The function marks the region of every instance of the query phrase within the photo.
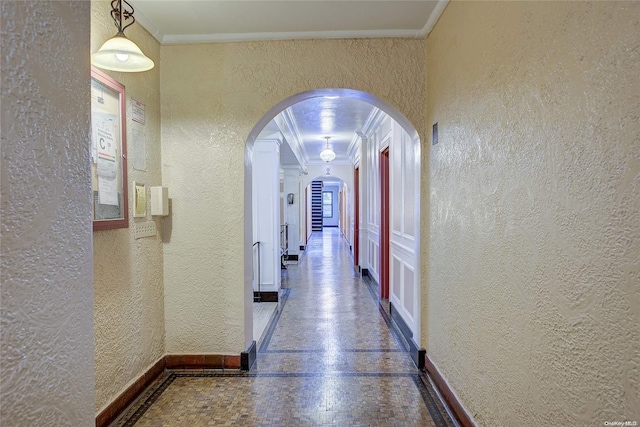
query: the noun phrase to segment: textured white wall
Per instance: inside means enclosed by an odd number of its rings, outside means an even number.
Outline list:
[[[164,305],[162,243],[161,239],[162,225],[171,222],[171,216],[164,221],[155,219],[158,232],[157,236],[134,240],[135,223],[152,220],[148,206],[146,218],[133,218],[131,181],[143,183],[148,187],[162,185],[160,142],[160,44],[137,23],[127,29],[126,33],[156,64],[155,69],[140,73],[105,72],[124,85],[127,98],[128,174],[129,186],[129,210],[130,228],[124,229],[94,232],[95,333],[96,411],[100,411],[141,375],[164,354]],[[111,9],[109,1],[92,1],[91,20],[91,52],[97,51],[102,44],[116,32],[109,13]],[[133,169],[134,156],[132,136],[134,129],[146,135],[146,172]],[[145,126],[131,120],[131,97],[145,104]],[[172,197],[171,187],[168,195]]]
[[[93,295],[91,249],[92,221],[89,152],[89,2],[9,2],[3,1],[0,6],[2,21],[1,45],[2,59],[1,95],[2,110],[1,211],[2,262],[0,370],[0,424],[4,426],[88,426],[94,424]]]
[[[254,125],[275,104],[295,94],[314,89],[331,87],[356,89],[371,93],[395,105],[420,131],[424,128],[425,110],[424,64],[425,60],[424,40],[406,39],[366,40],[317,40],[162,46],[162,131],[163,181],[170,189],[173,200],[173,239],[164,249],[167,344],[168,353],[238,353],[245,349],[250,332],[245,333],[244,320],[240,315],[247,300],[244,287],[250,288],[251,274],[245,275],[244,266],[244,186],[245,142]]]
[[[640,126],[639,85],[640,67],[640,2],[529,2],[465,3],[451,2],[428,39],[428,124],[439,122],[439,144],[431,148],[431,225],[428,351],[479,425],[604,425],[605,421],[640,420]]]

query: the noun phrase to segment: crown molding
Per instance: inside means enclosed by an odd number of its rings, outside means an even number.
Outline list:
[[[369,116],[362,129],[361,134],[368,139],[372,138],[372,133],[377,129],[381,122],[387,115],[385,112],[377,108],[375,108]]]
[[[279,146],[286,141],[286,139],[282,132],[275,132],[272,134],[256,139],[255,143],[266,142],[270,143],[274,143],[278,146]]]
[[[166,35],[160,31],[160,29],[152,23],[152,21],[147,18],[144,14],[139,11],[139,9],[135,9],[134,13],[135,17],[135,21],[139,24],[153,37],[161,44],[163,44],[163,40],[165,39]]]
[[[262,41],[285,40],[316,39],[342,39],[365,38],[425,38],[422,34],[423,30],[356,30],[334,31],[316,31],[282,32],[246,33],[195,34],[185,35],[162,35],[161,43],[166,45],[177,44],[204,43],[238,42],[245,41]]]
[[[447,6],[450,0],[438,0],[438,1],[434,9],[430,15],[425,25],[420,32],[420,37],[427,37],[437,22],[443,12]]]
[[[302,141],[301,135],[297,126],[296,120],[291,111],[290,108],[287,108],[274,118],[275,123],[281,130],[284,134],[285,132],[291,136],[287,140],[300,165],[304,168],[309,162],[309,158]]]
[[[135,20],[143,27],[162,45],[200,43],[226,42],[307,39],[380,38],[424,38],[431,32],[450,0],[438,0],[436,5],[422,29],[418,30],[359,30],[325,31],[274,32],[246,33],[191,34],[189,35],[165,34],[149,19],[138,9],[135,10]]]

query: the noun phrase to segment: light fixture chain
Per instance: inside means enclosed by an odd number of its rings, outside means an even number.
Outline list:
[[[130,26],[135,22],[134,13],[134,9],[131,4],[124,0],[112,0],[111,4],[112,8],[111,15],[117,28],[119,33],[124,33],[124,30]],[[125,23],[128,19],[132,21],[123,26],[123,20]],[[123,2],[125,6],[123,9]]]

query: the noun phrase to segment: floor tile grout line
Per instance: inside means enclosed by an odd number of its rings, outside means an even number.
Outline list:
[[[175,380],[176,376],[171,373],[166,376],[166,378],[161,381],[157,388],[155,388],[151,394],[145,398],[143,403],[135,410],[131,416],[127,417],[123,424],[120,425],[123,427],[127,427],[134,426],[137,422],[144,414],[159,398],[164,392],[171,384]]]
[[[262,354],[285,354],[289,353],[293,354],[302,353],[329,354],[354,353],[406,353],[406,351],[402,349],[342,349],[335,351],[331,350],[313,349],[304,350],[304,349],[299,350],[291,349],[289,350],[284,349],[280,350],[269,350],[261,351]]]
[[[236,373],[224,372],[188,372],[172,371],[145,400],[143,404],[126,420],[122,426],[133,426],[170,386],[176,378],[225,378],[248,379],[271,378],[313,378],[317,379],[346,378],[411,378],[416,386],[429,413],[437,427],[447,427],[455,424],[448,424],[433,398],[432,394],[421,373],[365,373],[357,372],[301,373],[256,373],[241,371]]]
[[[358,378],[362,377],[377,378],[411,378],[418,377],[420,373],[412,372],[343,372],[339,371],[329,372],[253,372],[240,371],[236,373],[210,372],[173,372],[169,375],[182,378],[279,378]]]
[[[420,379],[430,391],[431,398],[438,401],[442,407],[453,427],[460,427],[459,423],[453,414],[450,408],[442,396],[432,380],[426,371],[420,371]]]

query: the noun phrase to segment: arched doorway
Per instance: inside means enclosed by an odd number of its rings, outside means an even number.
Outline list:
[[[251,220],[253,209],[250,199],[252,175],[251,154],[254,142],[263,129],[278,115],[295,104],[315,98],[335,98],[356,99],[373,105],[380,113],[367,130],[359,134],[361,143],[360,154],[351,165],[350,179],[353,187],[354,169],[358,168],[360,203],[358,207],[360,229],[357,233],[360,260],[365,267],[364,272],[376,272],[375,279],[379,280],[381,234],[380,225],[380,212],[379,157],[383,151],[388,150],[390,158],[389,245],[386,257],[389,267],[390,292],[389,298],[399,321],[404,323],[410,337],[416,346],[420,347],[420,311],[421,305],[420,262],[420,141],[417,130],[400,111],[383,99],[366,92],[350,89],[331,88],[314,90],[293,95],[272,107],[255,125],[247,138],[245,152],[245,261],[245,268],[251,268]],[[251,282],[245,284],[251,286]]]

